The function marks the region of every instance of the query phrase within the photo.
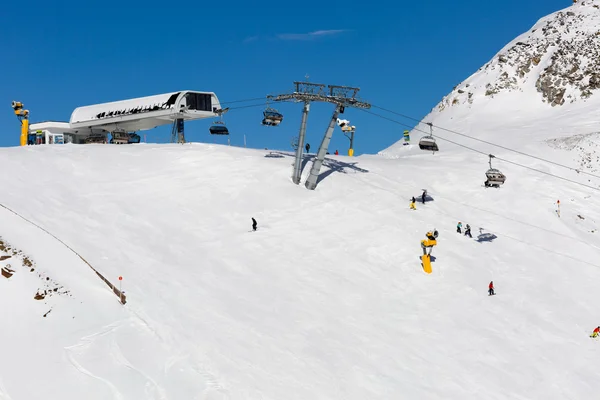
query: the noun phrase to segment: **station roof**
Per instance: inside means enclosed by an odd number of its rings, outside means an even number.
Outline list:
[[[69,124],[71,128],[96,128],[111,132],[116,130],[135,131],[151,129],[158,126],[172,123],[176,119],[193,120],[213,117],[217,115],[216,111],[221,109],[220,103],[214,92],[187,91],[182,91],[92,105],[76,108],[72,113]]]

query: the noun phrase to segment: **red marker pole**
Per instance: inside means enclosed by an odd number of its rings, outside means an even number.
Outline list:
[[[119,287],[120,297],[121,303],[123,302],[122,295],[122,287],[121,289],[122,283],[122,278],[123,280],[122,276],[119,276]]]

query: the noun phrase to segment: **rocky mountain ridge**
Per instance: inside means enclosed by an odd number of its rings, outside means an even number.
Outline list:
[[[582,0],[574,2],[572,6],[549,15],[539,20],[532,28],[509,43],[478,71],[453,89],[437,106],[438,111],[460,105],[470,106],[482,98],[493,97],[505,92],[524,91],[534,90],[539,100],[553,107],[580,101],[585,101],[593,95],[600,96],[600,0]]]

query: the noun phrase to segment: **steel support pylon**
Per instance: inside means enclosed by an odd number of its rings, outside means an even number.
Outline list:
[[[295,184],[299,184],[301,180],[302,164],[303,153],[304,145],[306,130],[307,119],[310,108],[310,102],[306,101],[305,100],[303,110],[301,124],[298,140],[298,146],[296,150],[296,154],[293,173],[292,180]]]
[[[337,104],[328,128],[327,129],[320,146],[315,160],[313,163],[309,176],[305,184],[305,187],[310,190],[314,190],[317,185],[317,181],[320,171],[323,162],[331,139],[333,134],[337,119],[339,115],[341,109],[341,105]]]

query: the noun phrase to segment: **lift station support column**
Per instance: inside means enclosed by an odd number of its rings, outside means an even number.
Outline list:
[[[331,120],[323,138],[316,157],[311,169],[310,174],[305,184],[305,187],[310,190],[314,190],[317,185],[317,181],[321,167],[325,157],[331,139],[333,134],[337,119],[341,110],[341,105],[337,104]]]
[[[306,130],[307,119],[310,108],[310,102],[305,100],[304,104],[302,117],[301,124],[298,141],[298,146],[296,150],[296,153],[293,173],[292,180],[295,184],[299,184],[301,180],[302,164],[303,153],[304,145]]]
[[[295,88],[294,92],[272,96],[270,95],[266,97],[275,101],[289,101],[291,100],[304,102],[304,107],[302,120],[296,153],[296,157],[292,179],[295,184],[300,184],[301,174],[302,156],[306,127],[306,119],[308,115],[309,107],[309,102],[326,102],[335,104],[336,108],[332,119],[323,139],[310,173],[305,185],[307,189],[312,190],[316,188],[318,175],[324,159],[329,143],[331,139],[338,115],[347,107],[367,109],[371,107],[369,103],[361,101],[356,98],[359,88],[345,86],[329,85],[306,82],[294,82]]]
[[[173,121],[173,124],[171,134],[171,143],[178,143],[182,144],[185,143],[184,128],[184,119],[178,118]]]

